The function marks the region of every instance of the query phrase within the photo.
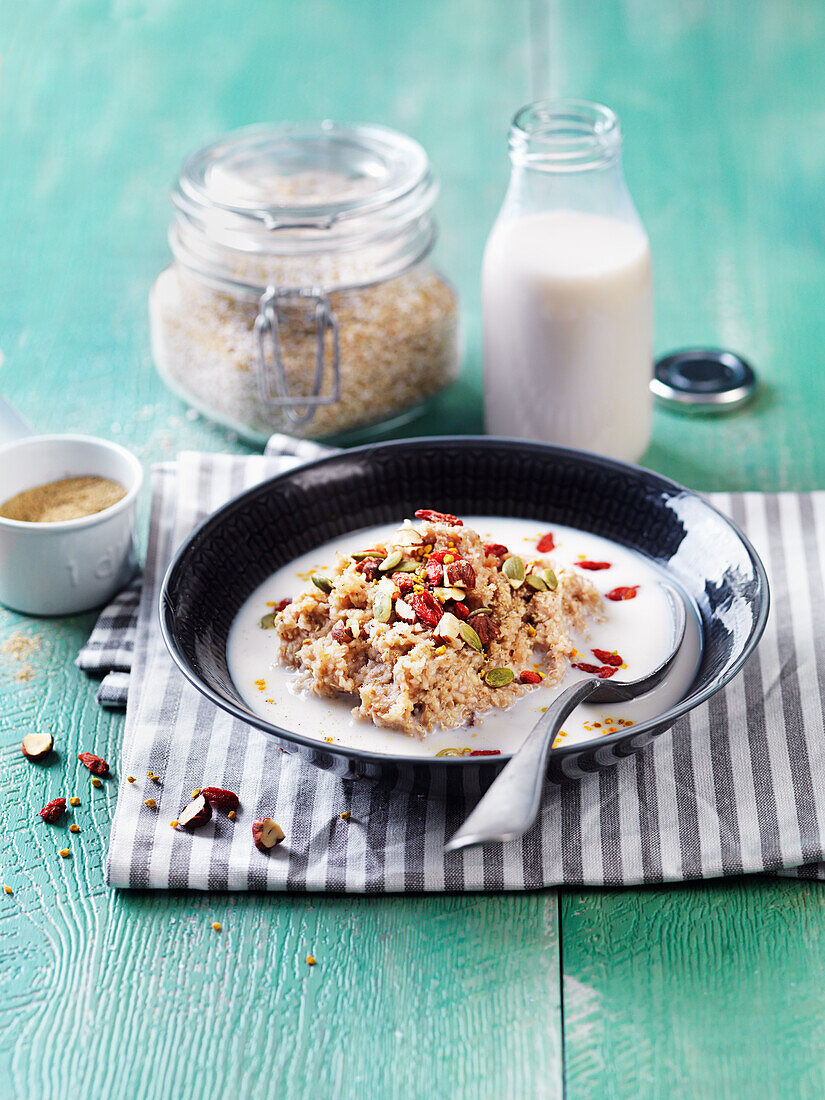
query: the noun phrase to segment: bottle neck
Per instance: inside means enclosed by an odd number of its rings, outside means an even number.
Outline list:
[[[514,117],[509,136],[509,149],[512,166],[511,178],[503,213],[511,215],[535,213],[543,210],[564,208],[613,216],[638,223],[639,219],[624,180],[621,158],[622,136],[618,118],[608,107],[583,101],[539,101],[524,108]]]
[[[510,157],[514,166],[554,174],[583,173],[607,168],[620,157],[622,138],[618,117],[608,108],[599,104],[575,100],[535,102],[521,109],[513,119],[509,136]]]

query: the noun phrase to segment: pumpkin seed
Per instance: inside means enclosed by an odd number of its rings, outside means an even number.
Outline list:
[[[525,576],[525,583],[529,586],[538,591],[545,591],[549,588],[545,581],[539,574],[532,573]]]
[[[394,570],[402,561],[403,555],[401,550],[395,550],[384,558],[381,562],[379,566],[380,571],[387,572]]]
[[[460,621],[459,626],[459,633],[463,641],[478,652],[483,652],[483,647],[479,636],[473,627],[471,627],[467,621]]]
[[[470,619],[477,615],[482,614],[492,614],[492,608],[487,606],[481,606],[470,613],[469,617]]]
[[[331,593],[333,585],[329,579],[319,574],[312,574],[310,578],[314,586],[326,594]]]
[[[395,571],[408,573],[415,572],[418,568],[419,564],[416,560],[410,559],[405,559],[400,561]]]
[[[506,559],[502,568],[503,573],[513,588],[517,589],[524,583],[525,577],[525,571],[524,564],[521,558],[515,555]]]
[[[374,549],[350,554],[351,558],[356,561],[361,561],[370,558],[376,558],[381,559],[384,555],[384,550]]]
[[[391,597],[379,590],[373,598],[373,618],[377,619],[379,623],[388,623],[389,616],[393,614],[393,602]]]
[[[389,621],[392,611],[392,598],[384,591],[378,590],[373,598],[373,616],[377,621],[385,623]]]
[[[275,627],[277,613],[273,611],[264,615],[259,621],[259,626],[263,629],[271,629]]]
[[[544,580],[549,590],[555,591],[558,586],[558,580],[556,575],[552,569],[548,568],[542,570],[540,574]]]
[[[508,668],[502,667],[498,667],[485,671],[484,678],[489,687],[500,688],[509,685],[515,678],[513,671]]]

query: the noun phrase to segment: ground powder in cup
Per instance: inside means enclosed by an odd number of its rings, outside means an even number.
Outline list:
[[[94,514],[112,506],[126,495],[126,489],[119,482],[99,476],[78,476],[53,481],[21,492],[0,504],[0,517],[25,522],[44,523],[71,520]]]

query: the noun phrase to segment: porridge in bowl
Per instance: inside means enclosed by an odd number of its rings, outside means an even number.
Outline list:
[[[313,591],[305,593],[282,609],[275,622],[281,660],[299,671],[298,684],[321,695],[351,694],[360,698],[357,715],[413,736],[423,736],[435,729],[472,725],[492,707],[508,705],[545,677],[556,684],[574,647],[569,631],[584,631],[589,617],[600,614],[602,600],[592,583],[576,571],[554,572],[549,561],[540,557],[526,562],[503,544],[484,543],[479,533],[449,514],[420,510],[416,527],[410,522],[377,545],[349,556],[340,555],[331,576],[316,577]]]
[[[282,568],[253,594],[236,617],[229,640],[228,661],[235,682],[253,712],[305,736],[380,752],[410,755],[472,755],[514,751],[540,714],[564,686],[585,674],[631,679],[653,670],[669,640],[670,614],[657,568],[639,555],[597,536],[556,526],[552,532],[529,520],[453,516],[424,508],[402,524],[349,534]],[[586,741],[666,710],[688,690],[698,663],[699,631],[694,621],[673,677],[642,700],[611,707],[582,706],[569,718],[562,736]]]

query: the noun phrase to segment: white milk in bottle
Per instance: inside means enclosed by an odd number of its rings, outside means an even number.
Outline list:
[[[620,160],[621,138],[617,119],[607,108],[576,102],[531,105],[515,117],[510,141],[513,172],[507,197],[486,246],[482,279],[486,428],[492,434],[532,439],[597,452],[629,461],[638,460],[648,445],[652,402],[649,386],[652,369],[652,283],[649,242],[624,184]]]

